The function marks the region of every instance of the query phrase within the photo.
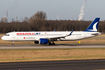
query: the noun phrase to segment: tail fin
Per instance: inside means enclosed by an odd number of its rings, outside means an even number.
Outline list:
[[[92,32],[97,32],[98,28],[98,26],[100,18],[95,18],[95,19],[85,31]]]

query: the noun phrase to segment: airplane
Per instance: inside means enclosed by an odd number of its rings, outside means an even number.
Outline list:
[[[14,41],[34,41],[35,44],[43,44],[48,45],[46,44],[51,45],[55,45],[54,41],[65,41],[78,40],[92,37],[102,34],[99,32],[97,32],[100,18],[95,18],[95,19],[89,26],[85,31],[72,31],[74,30],[70,31],[55,31],[57,30],[51,31],[38,31],[34,32],[36,31],[29,32],[31,31],[25,32],[12,32],[6,33],[6,35],[0,38],[3,40],[8,41],[13,41],[14,44]]]

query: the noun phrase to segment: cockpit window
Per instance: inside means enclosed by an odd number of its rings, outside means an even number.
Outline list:
[[[4,35],[7,36],[9,36],[9,34]]]

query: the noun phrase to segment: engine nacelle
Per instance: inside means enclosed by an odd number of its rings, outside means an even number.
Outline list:
[[[40,44],[48,44],[49,40],[48,39],[40,38],[39,43]]]
[[[39,41],[34,41],[35,44],[39,44]]]

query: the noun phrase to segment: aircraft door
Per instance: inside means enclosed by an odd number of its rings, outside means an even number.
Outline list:
[[[12,35],[12,39],[15,40],[17,40],[17,36],[16,38],[15,31]]]

